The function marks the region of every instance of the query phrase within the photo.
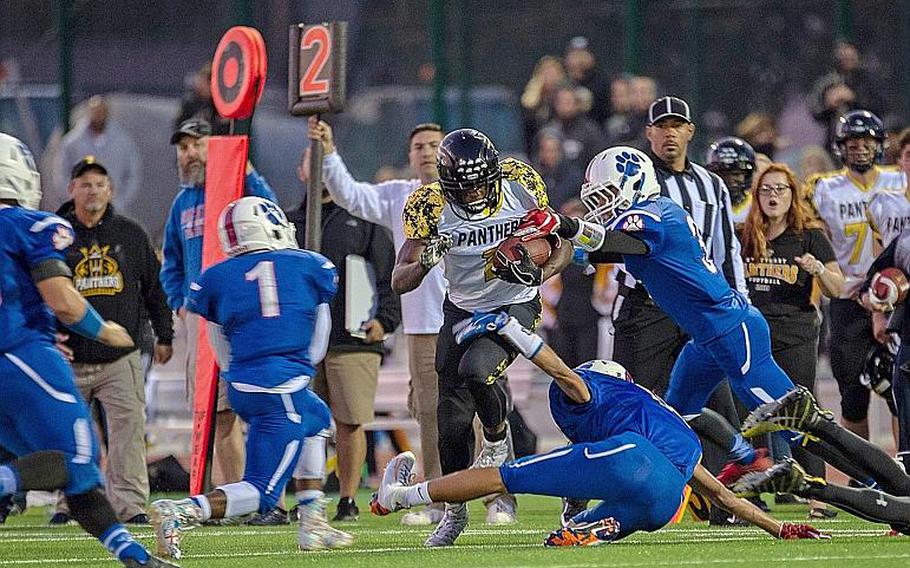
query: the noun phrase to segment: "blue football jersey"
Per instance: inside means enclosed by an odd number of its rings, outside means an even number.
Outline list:
[[[64,251],[73,242],[74,234],[72,227],[67,221],[50,213],[0,205],[0,352],[5,352],[24,344],[37,341],[53,342],[56,329],[56,318],[43,301],[31,276],[31,270],[47,260],[59,260],[65,263]]]
[[[655,445],[688,479],[701,457],[701,446],[697,436],[680,416],[662,400],[642,386],[593,370],[590,362],[579,366],[574,371],[587,383],[592,399],[584,404],[578,404],[565,395],[554,382],[550,385],[549,400],[552,417],[565,436],[573,443],[594,443],[627,432],[637,433]]]
[[[308,356],[319,304],[330,302],[337,291],[337,272],[331,261],[319,254],[297,249],[280,250],[246,254],[227,259],[205,270],[191,287],[187,306],[189,310],[220,326],[230,345],[231,358],[225,379],[265,387],[275,387],[299,375],[314,376],[315,370]]]
[[[606,229],[627,233],[646,242],[650,249],[648,255],[623,255],[627,271],[642,283],[657,305],[697,342],[704,343],[721,335],[739,325],[747,317],[749,304],[743,295],[730,287],[703,247],[695,221],[677,204],[666,196],[637,203],[616,218]]]

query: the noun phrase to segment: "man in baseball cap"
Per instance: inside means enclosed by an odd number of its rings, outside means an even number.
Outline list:
[[[109,171],[92,155],[88,155],[74,165],[71,171],[71,180],[78,178],[88,171],[93,170],[103,175],[107,176]]]
[[[204,137],[212,135],[212,128],[209,122],[200,118],[190,118],[180,123],[177,129],[172,135],[170,139],[170,144],[175,145],[185,136],[190,136],[198,139]]]
[[[689,105],[683,99],[673,96],[664,96],[654,101],[649,108],[648,119],[648,125],[651,126],[660,121],[666,118],[674,117],[679,119],[686,123],[692,124]]]

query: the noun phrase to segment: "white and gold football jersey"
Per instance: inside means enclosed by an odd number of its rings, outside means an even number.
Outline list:
[[[850,298],[862,283],[874,257],[872,231],[866,211],[872,197],[879,192],[903,190],[905,183],[903,173],[895,169],[875,166],[876,175],[871,183],[863,186],[852,173],[844,169],[819,175],[809,181],[810,200],[828,230],[838,263],[845,277],[846,281],[841,297]]]
[[[899,191],[881,191],[872,196],[867,207],[867,216],[876,239],[882,248],[887,247],[895,237],[905,229],[910,227],[910,196],[906,190]]]
[[[511,235],[528,211],[549,206],[546,187],[538,173],[528,164],[508,157],[501,162],[502,178],[499,204],[490,216],[478,215],[478,220],[468,220],[458,216],[444,198],[438,182],[422,186],[410,195],[402,212],[406,239],[425,239],[435,235],[446,234],[452,237],[453,243],[444,260],[445,276],[449,283],[449,298],[458,308],[468,311],[489,311],[501,306],[527,302],[538,296],[538,288],[509,283],[494,276],[492,272],[492,258],[497,246]]]

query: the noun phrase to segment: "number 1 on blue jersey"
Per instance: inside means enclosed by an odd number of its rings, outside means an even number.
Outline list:
[[[277,288],[277,281],[274,269],[274,263],[271,261],[263,261],[256,264],[254,268],[245,273],[245,277],[246,281],[257,281],[258,284],[261,314],[263,318],[272,318],[280,316],[280,311]]]

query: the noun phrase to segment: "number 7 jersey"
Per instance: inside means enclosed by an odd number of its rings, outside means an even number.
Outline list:
[[[850,298],[864,280],[868,269],[874,259],[872,230],[867,217],[867,208],[873,195],[881,191],[903,190],[906,184],[903,173],[897,170],[875,166],[877,176],[868,186],[863,186],[845,169],[828,173],[812,179],[808,183],[811,201],[821,219],[827,227],[838,263],[846,279],[846,283],[841,298]]]
[[[317,315],[317,305],[331,301],[337,291],[337,272],[332,262],[317,253],[296,249],[279,250],[245,254],[225,260],[208,268],[190,287],[187,309],[220,326],[230,345],[230,365],[225,377],[229,382],[238,381],[267,388],[275,387],[299,375],[314,376],[315,370],[308,356]]]

